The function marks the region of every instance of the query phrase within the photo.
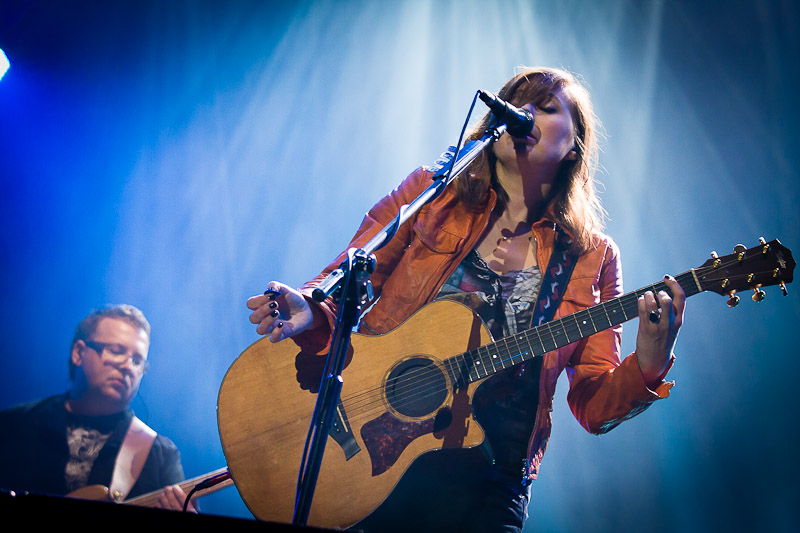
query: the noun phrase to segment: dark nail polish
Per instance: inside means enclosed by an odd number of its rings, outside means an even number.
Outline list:
[[[284,324],[283,322],[278,322],[277,325],[278,328],[282,328]]]
[[[272,289],[268,289],[263,293],[271,300],[275,300],[279,295],[280,297],[280,292],[276,290]]]
[[[270,308],[275,309],[277,307],[277,303],[273,301],[269,305]]]
[[[273,310],[275,311],[272,311],[271,316],[273,317],[277,317],[279,316],[279,312],[277,310]]]

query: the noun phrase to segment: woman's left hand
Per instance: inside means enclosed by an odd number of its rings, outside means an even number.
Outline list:
[[[638,298],[639,326],[636,345],[636,350],[639,366],[645,382],[648,386],[656,386],[665,373],[669,365],[678,333],[683,321],[685,305],[685,294],[679,283],[671,276],[665,276],[664,280],[673,296],[664,291],[660,291],[656,297],[650,290]]]

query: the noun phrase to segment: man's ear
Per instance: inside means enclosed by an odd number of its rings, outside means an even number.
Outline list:
[[[86,346],[82,340],[78,340],[72,345],[71,357],[72,363],[77,367],[82,366],[82,356],[83,350]]]

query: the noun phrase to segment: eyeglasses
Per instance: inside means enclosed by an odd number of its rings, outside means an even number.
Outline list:
[[[147,361],[141,354],[135,353],[129,354],[128,349],[123,346],[118,344],[106,343],[96,341],[84,340],[84,344],[99,354],[103,358],[115,364],[123,365],[130,359],[132,369],[143,373],[148,369],[149,365]]]

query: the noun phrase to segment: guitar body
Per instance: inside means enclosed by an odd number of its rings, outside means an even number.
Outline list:
[[[114,501],[109,494],[109,488],[102,485],[89,485],[73,491],[66,495],[67,497],[81,499],[97,501]]]
[[[371,513],[389,494],[412,461],[431,449],[473,447],[483,442],[484,432],[472,417],[471,406],[472,394],[481,381],[474,381],[462,390],[456,390],[441,361],[491,342],[491,336],[482,321],[468,308],[455,302],[441,301],[426,305],[395,330],[379,336],[351,335],[351,350],[346,360],[335,433],[328,437],[308,519],[309,526],[348,527]],[[291,339],[274,344],[264,337],[247,348],[230,367],[222,383],[218,400],[218,423],[222,445],[232,477],[248,508],[261,520],[290,523],[293,518],[298,475],[326,357],[303,353]],[[410,387],[422,380],[432,393],[409,395]]]

